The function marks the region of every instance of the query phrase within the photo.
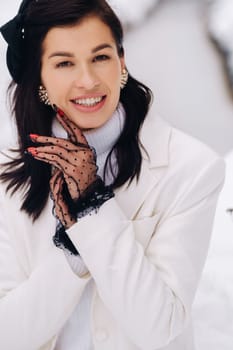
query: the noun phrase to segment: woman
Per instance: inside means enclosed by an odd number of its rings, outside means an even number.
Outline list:
[[[0,312],[0,347],[9,350],[53,349],[59,350],[78,349],[145,349],[193,350],[190,314],[193,299],[206,255],[217,198],[223,182],[224,172],[223,161],[204,145],[175,129],[158,117],[148,115],[151,98],[151,91],[127,72],[122,43],[122,29],[119,20],[104,0],[35,0],[23,2],[16,17],[0,29],[8,44],[7,63],[14,82],[11,86],[13,97],[12,108],[15,116],[18,133],[18,150],[2,157],[1,194],[0,271]]]

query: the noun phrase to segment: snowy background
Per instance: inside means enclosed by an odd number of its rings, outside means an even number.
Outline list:
[[[125,46],[127,66],[132,74],[152,88],[155,96],[153,112],[159,113],[177,127],[202,140],[228,159],[233,157],[227,154],[233,149],[233,18],[233,0],[108,0],[119,15],[125,25]],[[233,350],[233,231],[231,236],[225,233],[225,227],[218,215],[222,210],[219,206],[216,220],[213,238],[207,264],[194,306],[194,324],[196,332],[196,338],[197,350]],[[4,63],[0,67],[0,101],[1,111],[0,118],[1,128],[0,149],[11,143],[12,133],[9,112],[6,105],[5,90],[9,81],[9,76]],[[7,3],[1,2],[0,9],[0,23],[4,23],[15,14],[20,2],[19,0],[8,0]],[[0,56],[1,62],[5,61],[6,44],[0,37]],[[228,190],[222,193],[233,193],[233,182],[228,183]]]

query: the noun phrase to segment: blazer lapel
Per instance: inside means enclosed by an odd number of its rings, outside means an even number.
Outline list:
[[[132,183],[129,186],[129,181],[120,188],[115,191],[116,195],[116,199],[122,209],[128,218],[132,220],[134,219],[143,203],[150,192],[156,185],[165,172],[169,162],[169,143],[172,127],[159,117],[153,118],[148,116],[144,123],[140,134],[140,138],[142,145],[142,166],[139,180],[134,179]]]

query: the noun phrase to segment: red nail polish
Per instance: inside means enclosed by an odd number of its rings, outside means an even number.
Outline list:
[[[38,154],[38,153],[35,147],[30,147],[26,149],[28,150],[28,152],[34,156]]]
[[[40,136],[36,134],[31,134],[29,135],[32,140],[35,141],[33,140],[37,141],[35,140]]]
[[[64,117],[65,115],[63,111],[59,108],[57,108],[57,112],[60,116]]]

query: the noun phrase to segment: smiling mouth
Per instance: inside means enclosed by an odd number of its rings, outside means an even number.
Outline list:
[[[83,98],[79,99],[75,99],[71,100],[74,104],[86,107],[93,107],[97,105],[101,102],[107,97],[105,96],[101,96],[99,97]]]

